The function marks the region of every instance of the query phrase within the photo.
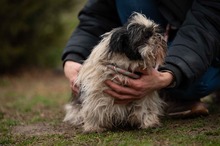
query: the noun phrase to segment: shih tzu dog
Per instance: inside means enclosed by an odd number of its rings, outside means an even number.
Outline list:
[[[103,38],[99,44],[95,47],[89,57],[84,63],[78,75],[76,83],[80,90],[80,94],[72,99],[71,103],[65,105],[66,113],[64,120],[71,123],[75,126],[83,126],[84,132],[102,132],[122,125],[129,125],[144,129],[149,127],[153,127],[160,124],[159,116],[163,114],[163,101],[158,95],[157,91],[152,92],[141,99],[133,101],[127,104],[114,104],[114,98],[103,92],[107,87],[104,82],[108,79],[110,79],[117,83],[126,86],[127,78],[137,78],[141,75],[135,72],[139,69],[143,69],[147,70],[156,69],[163,63],[166,52],[166,42],[162,34],[159,25],[148,19],[143,15],[139,13],[133,13],[127,23],[123,27],[116,28],[102,36]],[[117,78],[117,80],[113,79]]]

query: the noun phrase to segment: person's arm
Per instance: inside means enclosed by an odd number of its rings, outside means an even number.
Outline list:
[[[83,62],[89,55],[94,46],[99,42],[100,38],[101,35],[120,25],[119,19],[117,13],[114,1],[112,0],[89,0],[84,7],[80,12],[78,17],[80,22],[70,38],[64,50],[62,55],[62,59],[64,67],[64,73],[68,80],[69,80],[72,91],[76,94],[78,93],[78,89],[74,84],[81,66]]]
[[[79,93],[79,89],[78,88],[75,84],[76,79],[82,65],[79,63],[71,61],[66,61],[64,65],[64,73],[66,77],[69,81],[70,87],[73,93],[76,95]]]
[[[80,22],[76,29],[75,29],[66,46],[63,52],[62,57],[63,62],[64,62],[68,60],[74,61],[79,63],[83,63],[83,62],[89,55],[94,46],[101,40],[100,36],[106,32],[107,32],[120,25],[121,25],[118,16],[114,0],[89,0],[84,7],[80,12],[78,17]]]
[[[215,0],[195,0],[192,7],[189,11],[183,24],[180,28],[173,42],[171,47],[168,49],[168,53],[166,59],[166,63],[160,70],[164,72],[153,71],[150,75],[145,74],[139,79],[134,80],[129,78],[129,85],[125,87],[115,84],[114,82],[108,81],[106,83],[111,89],[104,91],[118,100],[123,101],[122,103],[126,103],[135,99],[139,99],[153,91],[165,88],[170,85],[174,81],[176,83],[176,87],[195,81],[200,76],[201,76],[211,64],[215,58],[220,56],[219,52],[220,50],[220,2]]]
[[[187,85],[193,82],[201,76],[212,63],[215,58],[220,56],[220,13],[220,1],[212,0],[206,1],[208,0],[195,0],[191,8],[188,13],[184,22],[180,28],[171,46],[169,47],[165,66],[160,69],[163,70],[169,70],[173,72],[177,84],[175,85],[178,86]]]

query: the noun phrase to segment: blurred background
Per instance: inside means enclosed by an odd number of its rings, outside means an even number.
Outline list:
[[[4,73],[17,72],[21,70],[30,68],[45,69],[51,69],[62,68],[61,56],[63,48],[65,47],[67,41],[78,22],[77,17],[78,12],[82,7],[86,0],[49,0],[39,1],[23,0],[19,1],[15,0],[0,0],[0,21],[1,19],[0,28],[0,40],[1,44],[0,53],[0,73]]]

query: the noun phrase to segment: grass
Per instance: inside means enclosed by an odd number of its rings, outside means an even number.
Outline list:
[[[20,146],[29,145],[55,145],[59,146],[74,145],[91,146],[95,145],[102,146],[131,146],[172,145],[204,145],[213,146],[220,145],[220,110],[219,105],[212,105],[210,109],[210,115],[207,117],[201,117],[193,119],[176,119],[162,118],[162,127],[153,128],[145,130],[131,130],[119,129],[112,131],[105,132],[100,134],[95,133],[91,134],[84,134],[78,129],[74,128],[67,124],[62,122],[64,115],[63,107],[68,101],[70,96],[69,85],[63,74],[59,74],[52,71],[32,71],[30,72],[25,72],[18,75],[6,75],[0,77],[0,145],[16,145]]]

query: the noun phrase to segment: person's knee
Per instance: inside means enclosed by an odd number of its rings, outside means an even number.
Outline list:
[[[200,98],[204,97],[212,93],[214,89],[213,90],[213,86],[212,86],[207,82],[202,82],[198,84],[197,84],[194,90],[195,90],[195,95],[199,97]]]
[[[167,91],[168,95],[172,98],[178,99],[181,100],[188,100],[186,101],[193,100],[199,100],[199,99],[204,97],[208,95],[212,92],[212,88],[207,84],[203,82],[203,83],[198,84],[191,86],[190,87],[186,89],[187,88],[183,89],[175,89]]]

